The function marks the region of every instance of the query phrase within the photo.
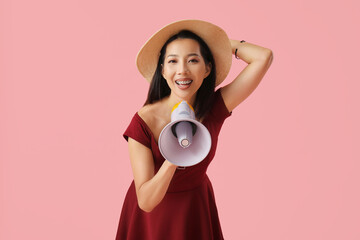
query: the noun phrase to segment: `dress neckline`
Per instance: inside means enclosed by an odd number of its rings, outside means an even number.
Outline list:
[[[147,129],[156,145],[158,146],[158,141],[156,140],[154,135],[152,131],[145,121],[142,118],[138,113],[138,110],[135,115],[137,116]],[[205,125],[204,122],[205,122],[205,118],[203,119],[201,120],[203,121],[196,120],[198,121],[202,124]],[[159,135],[160,137],[160,134]]]

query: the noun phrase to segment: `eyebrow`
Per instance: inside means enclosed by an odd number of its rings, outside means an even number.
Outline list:
[[[201,57],[196,53],[191,53],[187,55],[188,57],[191,56],[196,56]],[[171,54],[166,57],[177,57],[179,56],[175,54]]]

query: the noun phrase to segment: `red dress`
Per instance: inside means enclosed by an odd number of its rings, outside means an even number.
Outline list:
[[[134,181],[132,181],[125,198],[119,222],[116,238],[116,240],[208,240],[212,239],[217,240],[224,239],[221,228],[214,196],[212,185],[206,173],[207,168],[215,154],[219,132],[225,119],[231,115],[228,111],[223,101],[219,88],[214,95],[214,103],[209,113],[202,123],[206,126],[210,133],[212,141],[211,149],[208,155],[202,162],[184,169],[177,169],[170,183],[167,193],[161,202],[149,213],[140,209],[138,205],[135,188]],[[165,159],[163,157],[160,152],[157,144],[150,129],[139,115],[136,113],[124,134],[126,140],[130,137],[141,143],[152,150],[155,167],[155,172],[157,172]]]

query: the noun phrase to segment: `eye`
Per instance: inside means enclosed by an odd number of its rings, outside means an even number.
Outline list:
[[[169,59],[168,63],[176,63],[176,60],[172,60],[174,59],[170,60]]]
[[[189,60],[189,62],[195,63],[200,62],[196,59],[193,59]]]

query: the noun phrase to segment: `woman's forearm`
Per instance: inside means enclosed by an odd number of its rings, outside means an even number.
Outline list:
[[[236,50],[236,56],[244,61],[249,64],[250,63],[257,60],[262,60],[268,58],[272,55],[272,51],[270,49],[259,46],[251,43],[245,42],[241,43],[240,40],[230,40],[232,48],[232,52],[234,55]]]
[[[176,170],[177,166],[173,164],[166,160],[165,160],[157,173],[148,181],[141,185],[138,192],[138,197],[139,207],[143,210],[147,212],[151,212],[161,201],[164,197],[166,193],[173,176]]]

